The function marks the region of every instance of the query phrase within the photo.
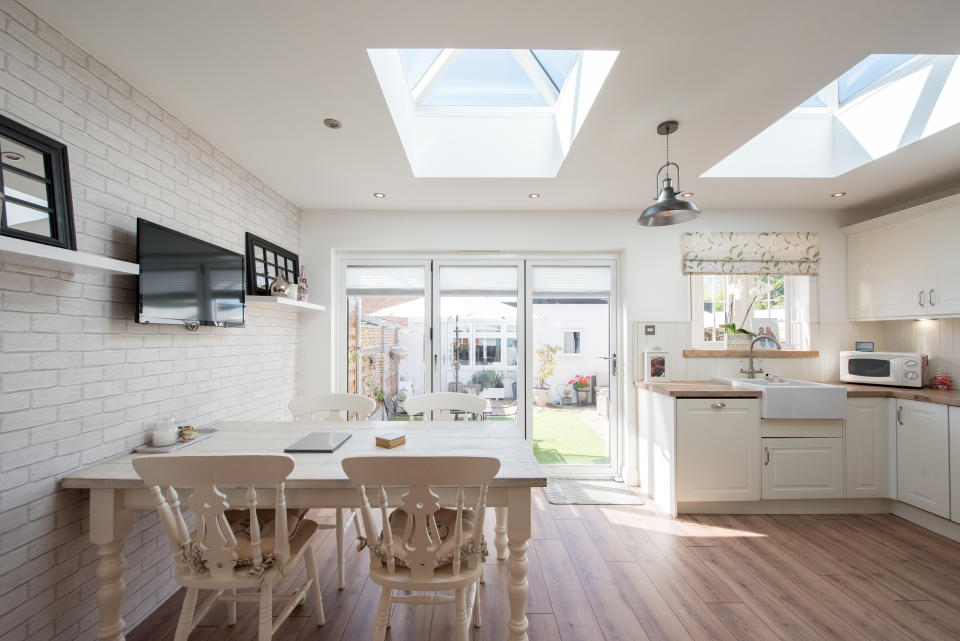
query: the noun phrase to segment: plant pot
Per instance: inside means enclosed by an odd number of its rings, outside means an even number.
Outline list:
[[[590,398],[590,388],[585,388],[576,390],[579,404],[584,405],[589,404]]]
[[[725,349],[749,349],[750,343],[754,337],[748,334],[736,333],[726,333],[724,336]]]
[[[549,399],[550,389],[543,389],[533,388],[533,399],[535,404],[542,407],[547,405]]]

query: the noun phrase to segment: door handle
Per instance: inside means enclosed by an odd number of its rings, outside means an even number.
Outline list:
[[[765,458],[764,465],[766,466],[768,465],[770,460],[770,456],[769,447],[764,447],[765,454]]]
[[[606,360],[612,361],[611,366],[611,372],[612,376],[617,376],[618,361],[617,354],[615,353],[611,356],[600,356],[599,358]]]
[[[897,420],[898,424],[902,426],[904,424],[902,418],[903,408],[904,407],[900,406],[897,411]]]
[[[928,295],[928,301],[930,306],[935,306],[934,291],[936,290],[932,289],[930,289]]]
[[[923,307],[924,306],[923,297],[925,290],[920,290],[918,297],[918,302],[921,307]]]

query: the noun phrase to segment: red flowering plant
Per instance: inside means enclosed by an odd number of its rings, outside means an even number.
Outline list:
[[[575,390],[580,390],[587,389],[590,385],[590,379],[586,376],[578,374],[567,382],[572,385]]]

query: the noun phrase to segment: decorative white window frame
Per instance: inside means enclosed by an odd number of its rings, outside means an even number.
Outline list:
[[[796,350],[805,350],[812,349],[812,325],[818,317],[819,282],[817,276],[784,275],[784,306],[785,310],[784,335],[780,337],[783,349]],[[709,274],[691,274],[689,278],[690,290],[691,347],[702,349],[718,349],[724,347],[721,341],[704,341],[703,304],[703,278]],[[803,283],[800,279],[806,279],[809,311],[806,318],[794,318],[799,302],[804,296],[802,291]],[[724,276],[763,276],[767,274],[732,274]]]

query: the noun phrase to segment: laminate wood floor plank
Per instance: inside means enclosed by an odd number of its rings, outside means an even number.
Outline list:
[[[698,515],[672,519],[647,506],[551,506],[539,490],[534,490],[533,538],[528,549],[528,633],[531,641],[602,641],[648,639],[655,641],[719,641],[752,640],[815,641],[883,639],[903,641],[960,639],[960,545],[891,515]],[[346,540],[346,591],[337,590],[335,535],[322,530],[315,547],[328,624],[318,628],[312,600],[294,610],[275,636],[275,641],[366,641],[371,635],[379,589],[368,578],[368,551],[357,552],[352,531]],[[483,626],[471,634],[472,641],[502,640],[508,613],[506,566],[493,555],[494,513],[490,511],[484,527],[491,551],[485,566],[487,582],[481,589]],[[394,605],[388,641],[448,641],[452,632],[453,606]],[[257,605],[239,603],[237,626],[226,626],[225,605],[216,605],[191,636],[189,641],[257,641]],[[183,595],[180,589],[126,635],[127,641],[172,641]],[[305,576],[298,568],[282,579],[277,591],[288,591]],[[333,523],[333,510],[311,511],[312,517]]]
[[[712,603],[708,605],[720,619],[740,641],[781,641],[749,607],[742,603]]]
[[[599,623],[562,540],[543,540],[538,542],[538,550],[541,568],[559,632],[563,641],[604,641],[604,637]],[[580,550],[575,550],[573,554],[579,554]]]
[[[597,550],[594,539],[584,525],[584,521],[567,520],[556,524],[566,548],[578,552],[570,558],[585,590],[591,607],[607,641],[621,640],[646,641],[648,637],[644,634],[637,618],[614,580],[601,555]]]
[[[642,517],[632,522],[619,513],[616,532],[633,552],[635,561],[647,576],[691,637],[697,641],[733,641],[734,637],[696,592],[645,535],[643,524],[647,522]]]
[[[945,633],[936,626],[906,606],[904,602],[892,599],[881,586],[873,584],[867,578],[848,575],[826,577],[829,581],[856,600],[872,606],[873,610],[892,628],[897,629],[904,634],[919,641],[955,641],[956,637]]]
[[[703,547],[693,551],[719,575],[724,577],[746,606],[764,623],[767,628],[777,634],[780,638],[792,641],[822,641],[823,637],[812,628],[796,613],[790,608],[788,603],[776,597],[744,569],[723,546]],[[711,609],[728,625],[728,621],[719,616],[716,609]]]
[[[771,566],[781,576],[822,603],[823,609],[832,613],[869,637],[903,641],[910,640],[910,636],[884,624],[877,611],[865,603],[858,602],[821,576],[816,574],[791,557],[788,553],[766,538],[751,538],[742,540],[741,545],[751,553]],[[830,527],[831,520],[821,520],[822,527]],[[736,517],[727,517],[732,520]]]
[[[692,638],[671,608],[637,562],[608,562],[607,566],[642,627],[651,641],[692,641]]]

